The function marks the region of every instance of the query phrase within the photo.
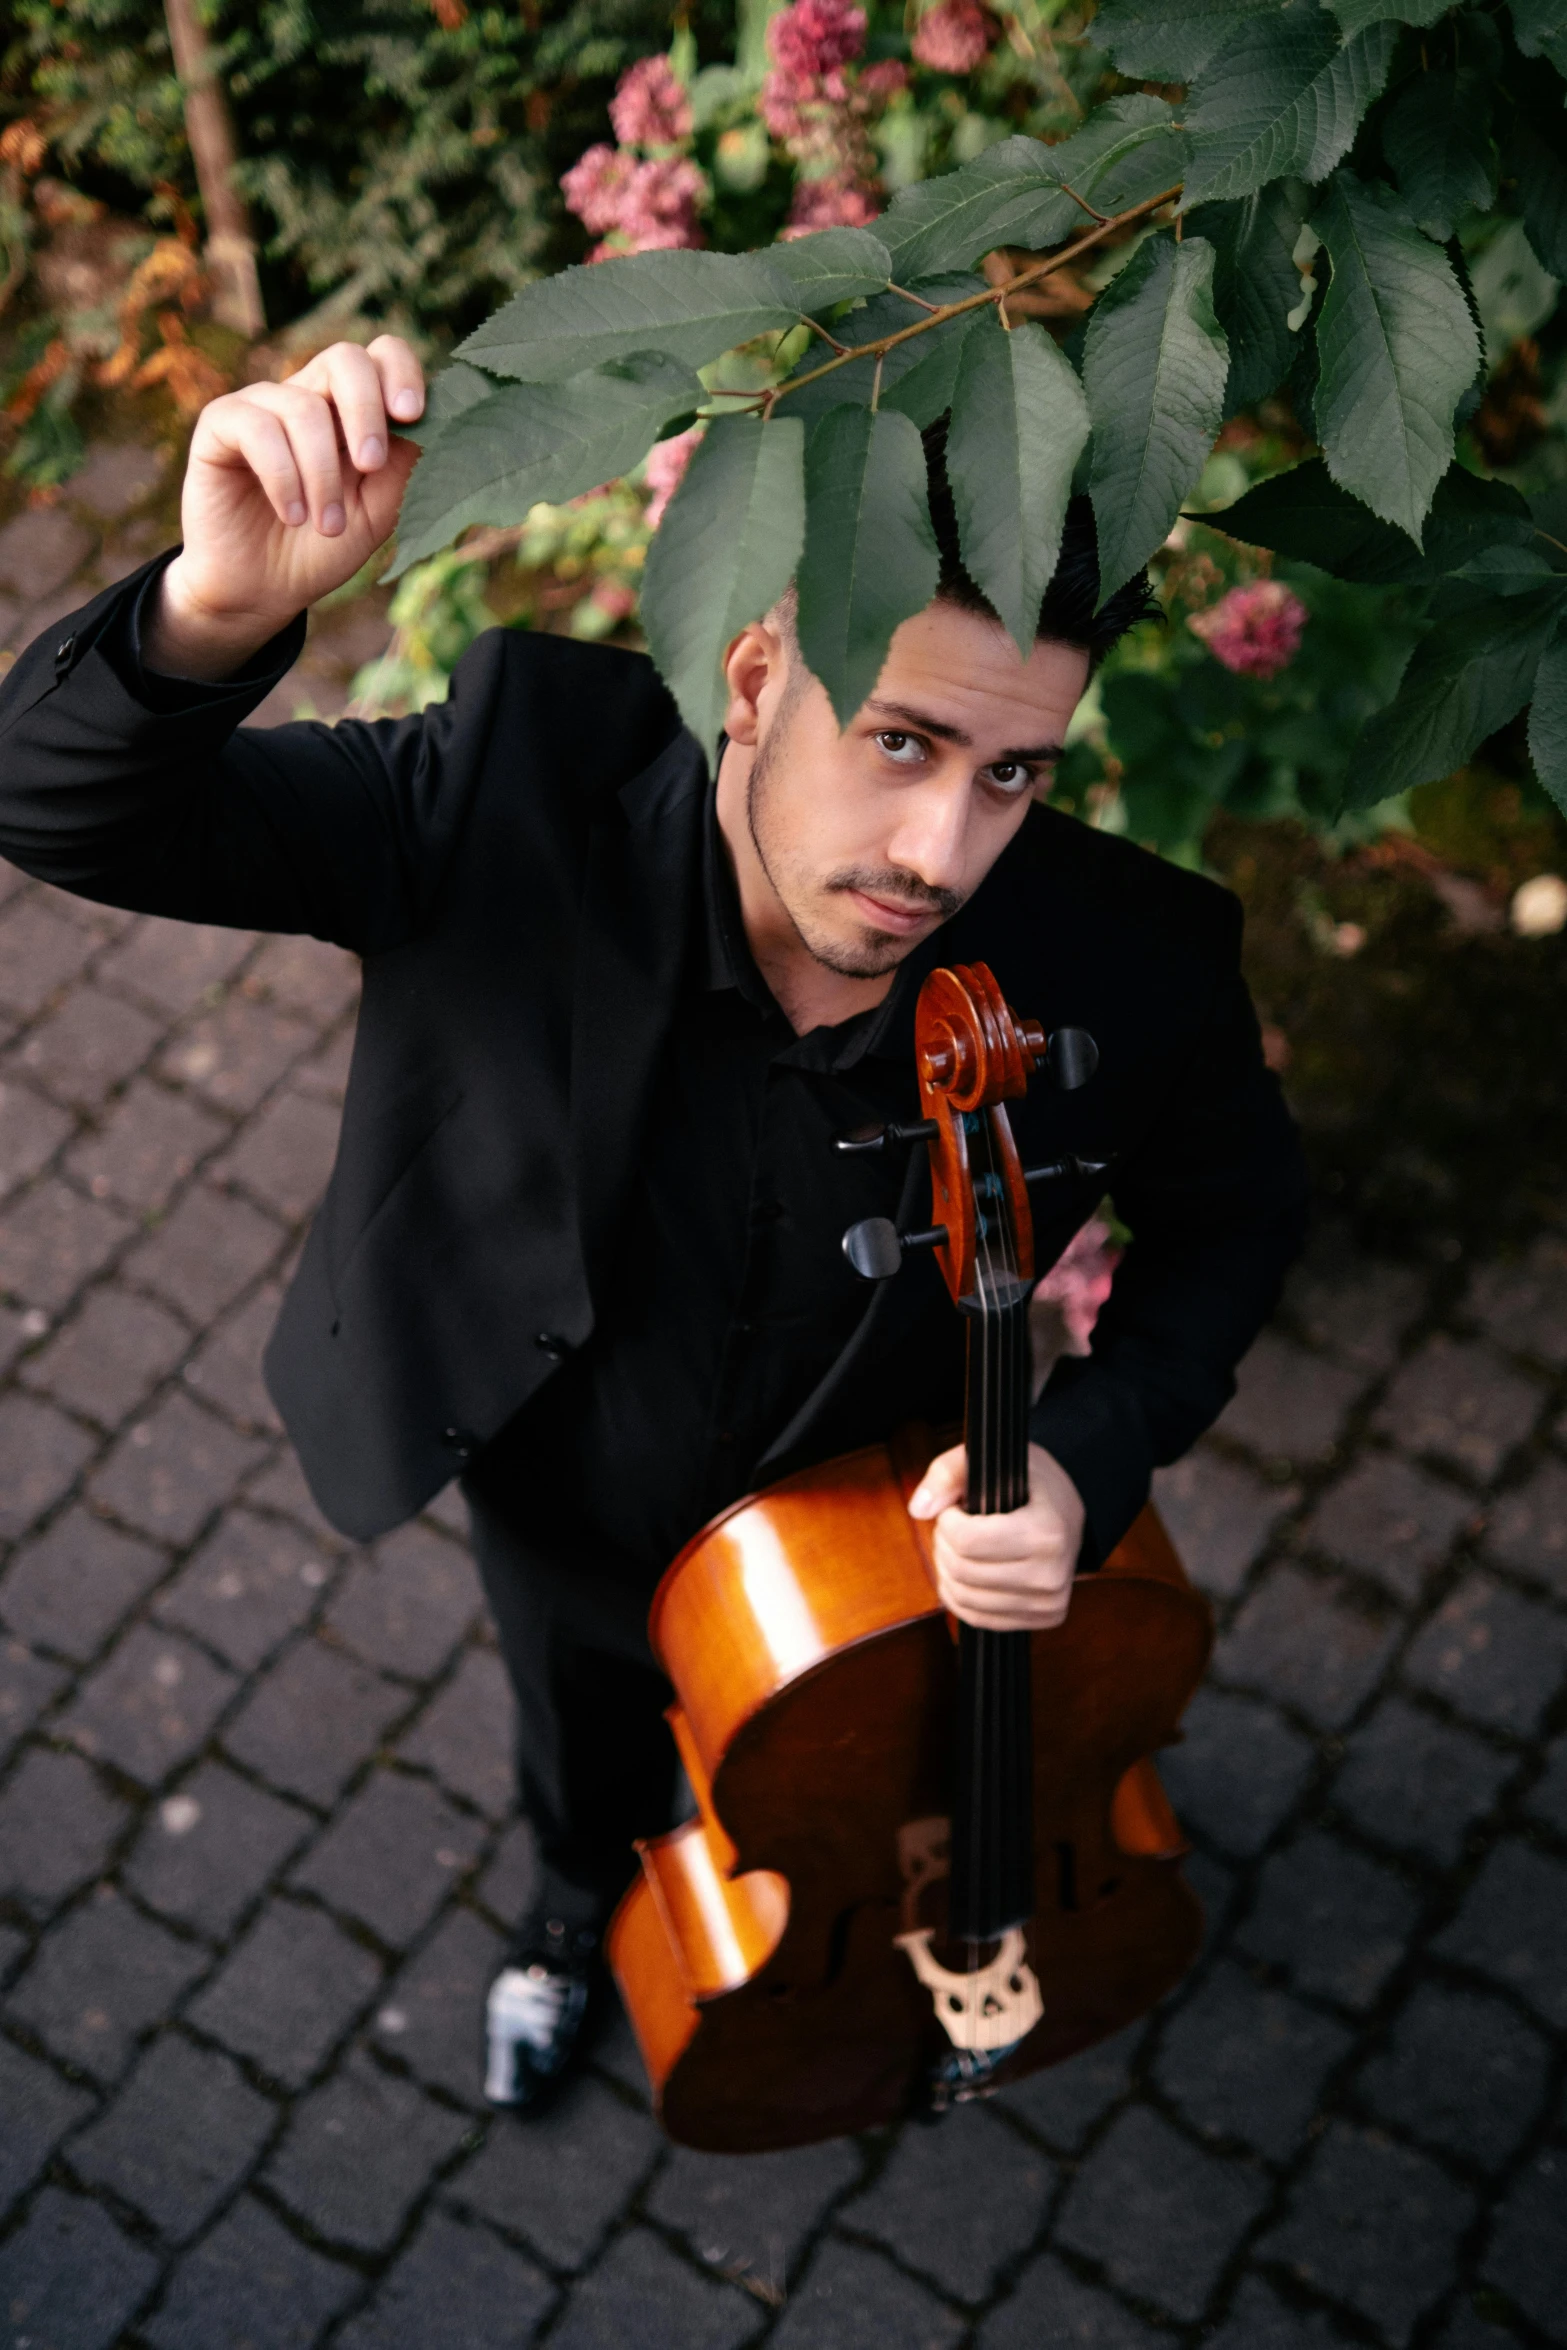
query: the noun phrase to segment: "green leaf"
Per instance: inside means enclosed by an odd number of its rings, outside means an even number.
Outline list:
[[[1427,233],[1444,242],[1454,234],[1459,218],[1469,209],[1489,210],[1496,197],[1496,157],[1490,134],[1490,81],[1473,69],[1433,70],[1413,76],[1388,111],[1382,126],[1383,149],[1411,213]]]
[[[1567,0],[1509,0],[1517,47],[1527,57],[1543,56],[1567,75]]]
[[[1273,391],[1290,372],[1299,340],[1286,321],[1301,299],[1302,279],[1292,257],[1305,216],[1305,192],[1299,181],[1278,182],[1234,203],[1204,205],[1187,215],[1187,229],[1208,239],[1215,246],[1214,307],[1230,346],[1230,369],[1225,398],[1226,414],[1233,415]]]
[[[457,347],[457,356],[477,362],[492,374],[533,383],[555,383],[633,353],[656,350],[696,368],[764,331],[794,325],[799,304],[764,254],[734,255],[688,250],[650,251],[572,268],[527,286]]]
[[[1563,814],[1567,816],[1567,639],[1558,634],[1545,650],[1536,673],[1533,702],[1528,723],[1528,746],[1539,780]]]
[[[893,274],[887,248],[867,228],[835,227],[779,243],[768,249],[767,259],[773,270],[788,280],[801,310],[808,314],[820,313],[840,302],[882,291]]]
[[[880,405],[901,409],[922,426],[949,407],[961,344],[980,313],[976,310],[932,328],[887,353],[882,366]],[[943,306],[985,291],[985,280],[970,272],[916,282],[907,289],[921,298],[913,302],[904,294],[880,294],[842,320],[835,331],[846,346],[867,344],[918,323],[925,314],[920,304]],[[854,360],[786,395],[779,413],[799,416],[809,428],[838,406],[857,403],[869,406],[875,382],[876,361]],[[790,382],[819,370],[832,356],[818,340],[803,355]]]
[[[457,360],[436,373],[428,384],[424,414],[410,426],[393,422],[392,431],[426,449],[457,416],[493,395],[498,390],[497,381],[477,368]]]
[[[989,318],[966,339],[959,364],[946,455],[964,566],[1009,631],[1025,660],[1033,650],[1043,593],[1055,569],[1074,470],[1090,429],[1087,403],[1076,373],[1041,327],[1022,323],[1009,333]]]
[[[388,578],[449,544],[460,530],[473,523],[504,525],[520,521],[540,502],[561,503],[625,472],[639,461],[670,418],[692,410],[704,397],[700,381],[690,370],[657,353],[648,353],[552,386],[505,386],[454,418],[422,457],[411,478],[400,515],[397,560]]]
[[[800,555],[805,530],[804,425],[796,418],[778,418],[765,425],[752,416],[716,419],[695,451],[648,552],[640,611],[652,654],[689,727],[712,758],[728,697],[721,664],[725,649],[744,626],[767,612],[787,588]]]
[[[1092,43],[1109,51],[1118,69],[1128,77],[1177,82],[1191,82],[1222,43],[1232,39],[1248,21],[1271,10],[1277,0],[1102,0],[1086,33]]]
[[[1093,424],[1089,485],[1098,529],[1101,596],[1106,596],[1132,576],[1164,540],[1202,469],[1220,425],[1228,360],[1226,341],[1211,301],[1215,249],[1200,236],[1177,243],[1168,231],[1147,239],[1101,297],[1090,315],[1082,372]]]
[[[1417,647],[1392,703],[1367,721],[1350,767],[1345,806],[1364,807],[1423,783],[1444,778],[1464,763],[1487,737],[1515,716],[1529,699],[1543,651],[1567,605],[1567,581],[1553,580],[1547,585],[1470,609],[1438,625]]]
[[[1392,28],[1375,25],[1341,45],[1339,23],[1327,8],[1312,0],[1248,22],[1217,51],[1193,87],[1183,116],[1192,152],[1184,196],[1187,207],[1205,199],[1234,199],[1286,175],[1319,182],[1342,159],[1366,110],[1386,80],[1397,37]]]
[[[1567,155],[1560,141],[1554,144],[1532,125],[1520,120],[1514,127],[1504,150],[1503,169],[1515,181],[1529,243],[1542,268],[1559,279],[1567,279]]]
[[[846,725],[873,689],[896,627],[933,601],[939,578],[939,556],[928,507],[923,447],[916,426],[901,414],[842,406],[820,420],[807,442],[805,464],[807,504],[804,551],[797,575],[799,639],[806,664],[827,689],[841,726]]]
[[[1423,552],[1402,531],[1376,518],[1358,498],[1336,485],[1321,459],[1313,459],[1254,487],[1228,508],[1205,519],[1240,542],[1266,547],[1289,560],[1310,563],[1340,579],[1367,585],[1431,585],[1490,547],[1527,547],[1534,536],[1534,524],[1522,496],[1508,485],[1479,478],[1455,462],[1438,485],[1425,527]]]
[[[1329,0],[1347,38],[1375,25],[1389,22],[1427,29],[1448,12],[1452,0]]]
[[[1314,403],[1317,434],[1333,478],[1420,545],[1422,528],[1437,483],[1454,458],[1453,414],[1479,363],[1479,338],[1449,259],[1421,233],[1391,189],[1337,173],[1312,219],[1332,262],[1332,275],[1316,324],[1321,373]]]
[[[1096,110],[1074,136],[1046,150],[1049,187],[1034,212],[1020,220],[1013,241],[1033,250],[1052,248],[1094,225],[1077,198],[1087,199],[1097,212],[1110,218],[1183,183],[1187,162],[1187,142],[1166,100],[1134,93],[1111,100]]]

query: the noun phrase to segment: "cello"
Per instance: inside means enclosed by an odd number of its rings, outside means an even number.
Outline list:
[[[1150,1506],[1098,1572],[1078,1578],[1064,1623],[1044,1632],[983,1631],[949,1619],[936,1593],[928,1529],[905,1506],[935,1449],[928,1431],[916,1430],[793,1475],[729,1508],[684,1546],[654,1593],[649,1636],[677,1696],[667,1715],[697,1805],[693,1818],[638,1847],[642,1869],[612,1919],[606,1947],[669,2136],[694,2148],[742,2153],[805,2144],[988,2093],[1116,2032],[1172,1988],[1197,1954],[1203,1913],[1178,1871],[1185,1846],[1151,1756],[1169,1742],[1208,1659],[1212,1622]],[[866,1279],[893,1278],[908,1250],[932,1249],[966,1330],[967,1509],[1012,1510],[1028,1497],[1029,1303],[1035,1274],[1028,1184],[1082,1171],[1074,1162],[1024,1173],[1004,1107],[1044,1067],[1066,1088],[1088,1081],[1098,1061],[1091,1038],[1017,1018],[985,965],[932,972],[916,1006],[919,1124],[846,1139],[841,1148],[924,1141],[933,1176],[931,1225],[902,1235],[884,1218],[851,1227],[844,1253]]]

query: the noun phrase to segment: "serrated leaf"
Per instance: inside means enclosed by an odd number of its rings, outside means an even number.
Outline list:
[[[1340,171],[1331,182],[1311,222],[1328,251],[1333,271],[1316,323],[1321,372],[1315,399],[1316,428],[1332,477],[1419,544],[1433,493],[1454,454],[1453,413],[1479,362],[1479,338],[1450,262],[1420,231],[1392,190]]]
[[[1487,737],[1515,716],[1529,699],[1543,651],[1567,605],[1567,581],[1553,580],[1549,585],[1475,607],[1437,625],[1415,650],[1393,701],[1369,720],[1358,739],[1345,796],[1346,807],[1365,807],[1423,783],[1443,779],[1464,763]]]
[[[886,287],[893,273],[887,248],[870,230],[853,227],[835,227],[776,243],[765,256],[775,272],[787,279],[802,312],[809,314],[821,313],[838,303],[877,293]]]
[[[1567,639],[1559,633],[1544,650],[1535,677],[1533,701],[1528,722],[1528,746],[1539,780],[1562,813],[1567,816]]]
[[[1560,142],[1554,145],[1532,125],[1521,121],[1514,125],[1504,152],[1504,171],[1516,182],[1528,243],[1543,269],[1560,279],[1567,279],[1567,153]]]
[[[493,395],[499,388],[497,381],[477,368],[457,360],[436,373],[428,382],[424,412],[419,421],[406,425],[393,421],[392,431],[426,449],[458,415]]]
[[[1429,28],[1451,7],[1451,0],[1329,0],[1347,38],[1373,25],[1385,23],[1405,24],[1419,28]]]
[[[787,588],[800,555],[804,532],[804,426],[798,419],[777,418],[765,425],[752,416],[716,419],[695,451],[648,551],[640,612],[653,658],[688,726],[712,758],[728,697],[720,662],[728,645],[745,625],[766,613]]]
[[[611,369],[595,370],[557,385],[506,385],[452,419],[421,459],[409,482],[399,519],[397,560],[388,578],[449,544],[460,530],[474,523],[504,525],[520,521],[539,502],[561,503],[627,471],[640,460],[669,419],[697,407],[703,396],[701,382],[690,370],[659,354],[642,354]]]
[[[1194,84],[1183,115],[1191,151],[1183,202],[1188,207],[1206,199],[1234,199],[1286,175],[1317,183],[1341,161],[1366,110],[1385,84],[1397,37],[1392,27],[1374,25],[1341,45],[1340,26],[1330,10],[1313,0],[1249,21],[1216,52]]]
[[[933,601],[939,578],[939,557],[928,505],[923,447],[916,426],[901,414],[842,406],[819,421],[805,445],[806,519],[804,550],[797,574],[799,639],[806,664],[827,689],[840,725],[846,725],[873,689],[896,627]]]
[[[1090,431],[1087,402],[1076,373],[1041,327],[1023,323],[1009,332],[989,317],[966,340],[958,369],[946,455],[964,565],[1027,659],[1034,646],[1041,603],[1059,555],[1062,526],[1077,460]]]
[[[963,339],[980,313],[976,310],[931,328],[887,353],[883,364],[879,405],[902,409],[923,426],[950,405],[951,388]],[[905,293],[878,295],[844,319],[836,331],[846,345],[868,344],[919,322],[926,314],[919,305],[944,306],[986,291],[985,281],[971,272],[915,282]],[[876,362],[869,359],[846,363],[795,391],[787,388],[781,413],[799,416],[809,428],[838,406],[857,403],[869,406],[875,381]],[[789,383],[820,370],[832,355],[818,341],[802,357]],[[916,406],[904,404],[906,384]],[[920,302],[910,302],[906,293],[918,294]]]
[[[1453,235],[1459,218],[1469,209],[1489,210],[1496,193],[1496,157],[1490,134],[1490,81],[1474,70],[1436,69],[1414,75],[1390,107],[1382,124],[1382,146],[1410,211],[1423,230],[1444,242]]]
[[[1373,585],[1431,585],[1490,547],[1527,547],[1534,535],[1534,525],[1524,499],[1506,483],[1481,479],[1454,463],[1438,485],[1424,531],[1424,551],[1415,547],[1404,532],[1374,516],[1358,498],[1336,485],[1321,459],[1312,459],[1259,484],[1226,509],[1206,517],[1214,526],[1239,541],[1267,548],[1289,560],[1310,563],[1348,582]]]
[[[527,286],[457,347],[456,357],[472,360],[494,375],[534,383],[554,383],[638,352],[656,350],[696,368],[763,332],[795,324],[799,308],[765,254],[734,255],[690,250],[640,252],[570,269]]]
[[[1118,69],[1127,77],[1176,82],[1191,82],[1223,42],[1233,38],[1246,23],[1276,5],[1276,0],[1102,0],[1087,30],[1087,39],[1110,53]]]
[[[1305,192],[1299,182],[1284,180],[1233,203],[1204,205],[1186,216],[1189,231],[1206,237],[1215,248],[1214,307],[1229,343],[1230,368],[1225,397],[1226,414],[1233,415],[1273,391],[1290,372],[1299,340],[1287,321],[1300,299],[1302,282],[1293,255],[1305,215]]]
[[[1567,75],[1567,0],[1509,0],[1517,48],[1527,57],[1543,56]]]
[[[1214,248],[1200,236],[1177,243],[1168,231],[1148,239],[1105,291],[1092,311],[1084,348],[1083,377],[1093,424],[1089,483],[1098,533],[1101,596],[1107,596],[1136,572],[1167,536],[1185,498],[1200,474],[1220,425],[1228,360],[1226,341],[1212,304]]]

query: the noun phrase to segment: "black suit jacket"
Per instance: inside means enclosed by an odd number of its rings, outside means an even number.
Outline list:
[[[413,1513],[504,1425],[591,1331],[680,974],[707,777],[704,759],[646,658],[549,636],[495,629],[459,663],[448,702],[409,720],[244,730],[241,722],[299,653],[300,622],[229,686],[185,688],[145,677],[126,653],[136,574],[24,652],[0,688],[0,852],[30,873],[89,898],[151,914],[323,937],[363,957],[364,991],[335,1170],[267,1353],[267,1378],[321,1508],[347,1534],[372,1538]],[[1034,1431],[1079,1483],[1100,1556],[1141,1506],[1152,1465],[1180,1454],[1219,1411],[1299,1239],[1305,1194],[1298,1142],[1261,1052],[1238,962],[1241,911],[1229,893],[1119,840],[1038,807],[968,906],[919,954],[922,963],[985,959],[1019,1010],[1094,1033],[1100,1073],[1071,1097],[1037,1081],[1014,1118],[1026,1164],[1065,1153],[1110,1160],[1116,1204],[1137,1235],[1088,1361],[1063,1365],[1035,1411]],[[1048,1264],[1095,1202],[1095,1186],[1055,1188],[1037,1238]],[[871,1307],[884,1340],[900,1314],[896,1279]]]

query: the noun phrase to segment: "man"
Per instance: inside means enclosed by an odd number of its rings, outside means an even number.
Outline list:
[[[646,660],[524,632],[490,631],[463,660],[446,704],[407,721],[243,731],[240,723],[298,656],[306,607],[351,577],[389,533],[415,452],[393,436],[424,404],[414,355],[387,337],[326,352],[294,379],[217,399],[198,420],[184,490],[184,547],[104,594],[21,658],[0,691],[0,853],[60,887],[151,914],[320,935],[362,955],[365,987],[337,1166],[266,1358],[269,1381],[323,1511],[349,1535],[376,1537],[462,1475],[479,1563],[517,1695],[520,1792],[539,1844],[538,1892],[488,2000],[488,2094],[526,2106],[572,2053],[607,1909],[627,1879],[631,1837],[668,1827],[676,1777],[644,1621],[658,1573],[706,1517],[773,1475],[961,1408],[961,1329],[928,1259],[867,1295],[840,1254],[843,1228],[872,1213],[925,1222],[918,1154],[840,1155],[839,1134],[916,1113],[911,1021],[920,979],[939,962],[987,960],[1019,1011],[1095,1035],[1100,1072],[1071,1096],[1037,1083],[1014,1117],[1025,1159],[1102,1161],[1135,1239],[1088,1358],[1061,1364],[1033,1410],[1028,1506],[998,1519],[964,1514],[961,1450],[937,1459],[910,1507],[932,1519],[941,1598],[965,1620],[999,1628],[1052,1625],[1143,1504],[1152,1466],[1181,1454],[1219,1411],[1300,1235],[1302,1166],[1238,970],[1239,909],[1224,891],[1040,805],[1092,662],[1146,605],[1143,580],[1098,605],[1091,516],[1079,502],[1026,661],[961,572],[937,433],[926,438],[944,579],[936,602],[898,630],[874,694],[843,730],[799,654],[788,600],[729,647],[727,731],[713,775]],[[1060,1254],[1104,1184],[1060,1181],[1036,1205],[1041,1262]]]

